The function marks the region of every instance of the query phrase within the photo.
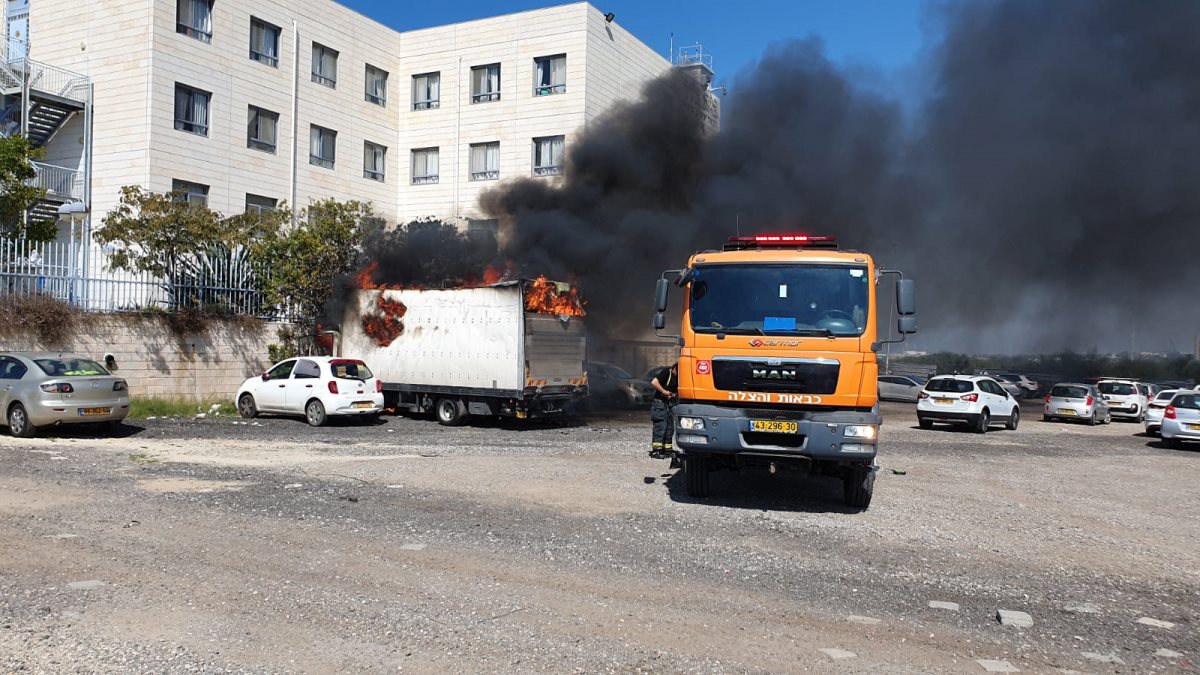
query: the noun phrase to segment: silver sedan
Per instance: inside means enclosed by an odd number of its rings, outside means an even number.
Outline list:
[[[0,353],[0,410],[4,413],[0,423],[6,426],[14,437],[31,437],[38,427],[65,424],[92,423],[106,423],[115,429],[129,413],[129,395],[126,381],[109,373],[103,366],[84,356],[60,353],[8,353]]]

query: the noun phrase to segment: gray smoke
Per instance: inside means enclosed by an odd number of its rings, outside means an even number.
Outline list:
[[[720,134],[706,138],[692,101],[699,85],[679,72],[650,83],[640,101],[615,109],[569,146],[567,175],[559,187],[538,179],[516,181],[484,195],[483,208],[504,223],[504,254],[523,271],[575,279],[591,302],[591,327],[636,338],[644,334],[653,282],[663,268],[678,267],[694,250],[717,247],[739,226],[743,234],[783,230],[837,235],[845,246],[873,252],[877,260],[903,268],[919,283],[922,330],[916,346],[979,352],[1074,349],[1187,348],[1200,325],[1196,251],[1200,249],[1200,89],[1200,4],[1189,0],[1004,0],[953,3],[937,9],[944,30],[928,50],[931,91],[906,121],[902,107],[830,62],[815,39],[772,45],[756,66],[736,76],[726,101]]]

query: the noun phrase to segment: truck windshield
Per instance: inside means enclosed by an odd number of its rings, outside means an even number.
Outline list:
[[[691,327],[697,332],[728,334],[858,336],[864,332],[870,309],[868,305],[870,277],[864,265],[724,264],[695,266],[691,281],[690,306]]]

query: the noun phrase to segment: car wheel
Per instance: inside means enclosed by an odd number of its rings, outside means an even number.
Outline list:
[[[1091,426],[1095,426],[1098,424],[1098,420],[1097,416],[1094,411],[1087,423]]]
[[[445,426],[460,426],[466,417],[463,403],[456,399],[440,399],[435,406],[435,413],[438,423]]]
[[[257,417],[258,411],[253,396],[247,392],[239,398],[237,406],[239,414],[242,418],[251,419]]]
[[[1020,414],[1018,409],[1015,405],[1006,424],[1006,430],[1015,431],[1018,427]]]
[[[1053,418],[1049,415],[1044,414],[1043,417],[1043,422],[1052,422]]]
[[[925,430],[932,429],[933,423],[931,420],[923,418],[918,418],[918,423],[920,428]]]
[[[327,416],[325,408],[322,402],[318,399],[312,399],[307,404],[305,408],[305,414],[307,422],[314,427],[320,427],[325,425],[327,421]]]
[[[974,429],[975,433],[986,433],[990,425],[990,416],[989,411],[985,408],[980,414]]]
[[[1169,438],[1163,437],[1162,440],[1162,445],[1169,449],[1177,449],[1180,447],[1180,443],[1177,439],[1173,437]]]
[[[875,474],[869,467],[853,467],[847,471],[843,477],[844,499],[847,506],[864,510],[868,508],[872,499]]]
[[[683,471],[685,475],[687,494],[691,497],[700,499],[708,497],[710,492],[710,461],[708,457],[701,455],[689,454],[682,458]]]
[[[1104,420],[1104,424],[1107,425],[1112,423],[1113,419],[1111,413],[1106,413],[1106,416]]]
[[[115,420],[106,423],[106,430],[109,435],[114,436],[122,436],[126,429],[123,420]]]
[[[26,410],[21,403],[14,403],[10,408],[8,413],[7,420],[10,432],[14,437],[27,438],[34,436],[35,428],[29,418]]]

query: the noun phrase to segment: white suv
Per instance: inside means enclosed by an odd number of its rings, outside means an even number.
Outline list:
[[[1131,419],[1139,422],[1143,421],[1149,401],[1149,391],[1146,386],[1133,380],[1117,379],[1104,379],[1097,382],[1097,388],[1109,406],[1111,415],[1115,418]]]
[[[928,381],[918,396],[917,412],[919,424],[922,429],[930,429],[935,421],[966,425],[978,433],[984,433],[993,424],[1003,423],[1008,430],[1015,430],[1019,422],[1020,410],[1017,400],[992,378],[985,376],[937,376]]]

